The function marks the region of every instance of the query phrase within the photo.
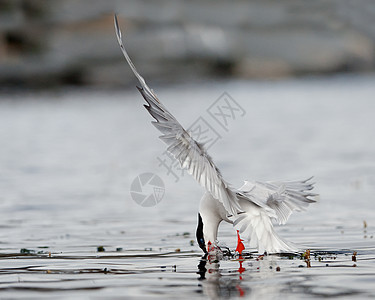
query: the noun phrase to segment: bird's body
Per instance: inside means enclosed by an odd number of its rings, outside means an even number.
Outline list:
[[[272,219],[276,221],[280,224],[285,224],[291,214],[295,210],[300,211],[305,209],[309,204],[316,201],[307,197],[314,196],[310,191],[313,187],[313,184],[308,179],[303,181],[275,182],[268,182],[264,183],[247,181],[236,193],[238,201],[242,211],[235,215],[229,215],[222,204],[219,202],[207,191],[202,198],[200,204],[199,212],[203,225],[203,233],[205,241],[216,242],[217,238],[217,229],[222,220],[232,224],[240,232],[242,237],[250,241],[250,246],[257,248],[260,253],[266,252],[270,253],[287,252],[293,252],[298,250],[295,246],[282,240],[274,230],[272,223]]]
[[[209,192],[206,192],[201,199],[199,207],[199,214],[202,219],[203,225],[204,223],[203,230],[204,240],[208,242],[215,243],[217,240],[218,228],[220,224],[223,220],[229,223],[234,223],[228,216],[226,211],[223,205],[214,198],[212,196]]]
[[[297,251],[295,247],[281,239],[273,229],[272,219],[282,225],[286,222],[293,211],[299,211],[304,209],[311,203],[316,201],[310,198],[316,195],[310,192],[314,185],[308,179],[303,181],[275,182],[254,182],[246,181],[242,187],[237,189],[230,186],[225,180],[202,144],[196,142],[159,100],[156,95],[147,85],[143,77],[139,74],[122,44],[121,33],[115,15],[115,27],[118,41],[122,51],[129,65],[141,85],[138,89],[147,103],[145,107],[155,120],[151,123],[163,134],[159,137],[168,145],[167,151],[172,154],[184,169],[195,178],[206,191],[200,202],[198,218],[198,225],[196,234],[198,243],[205,253],[208,245],[216,244],[218,228],[221,221],[229,222],[236,228],[243,238],[250,240],[250,246],[257,247],[260,253],[266,252],[272,253]]]

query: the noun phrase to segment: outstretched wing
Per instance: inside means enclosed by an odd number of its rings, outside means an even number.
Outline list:
[[[179,161],[180,165],[184,168],[205,188],[209,191],[214,198],[221,202],[228,213],[234,215],[241,211],[235,191],[230,188],[228,183],[223,179],[221,174],[202,145],[195,141],[189,134],[179,123],[176,119],[164,106],[159,100],[156,95],[147,85],[143,78],[136,69],[124,47],[116,15],[115,14],[114,21],[117,38],[121,49],[127,61],[133,72],[139,81],[141,87],[137,87],[140,92],[147,103],[145,107],[155,120],[151,123],[163,134],[160,137],[168,146],[167,150]]]
[[[317,196],[317,194],[311,192],[314,184],[309,180],[313,179],[311,178],[302,181],[268,182],[252,182],[246,181],[244,185],[239,190],[247,196],[252,201],[262,206],[265,206],[274,210],[277,217],[273,216],[279,224],[285,224],[289,218],[293,211],[298,211],[305,210],[309,204],[316,202],[312,197]]]
[[[269,208],[260,206],[246,198],[239,197],[242,198],[241,206],[245,212],[240,214],[232,219],[233,221],[233,225],[240,233],[242,238],[250,241],[249,247],[253,247],[258,248],[258,252],[262,254],[266,251],[267,253],[296,252],[298,249],[292,244],[282,239],[274,229],[271,219],[276,217],[276,213]]]

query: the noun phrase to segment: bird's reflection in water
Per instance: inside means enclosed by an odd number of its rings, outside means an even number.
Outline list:
[[[238,259],[239,266],[238,270],[231,275],[222,276],[220,268],[220,259],[216,256],[209,255],[205,254],[201,259],[198,265],[198,270],[197,274],[199,274],[198,280],[200,280],[203,291],[205,295],[212,299],[232,297],[242,297],[249,294],[250,290],[248,287],[243,287],[241,282],[242,278],[242,273],[246,270],[243,266],[243,259],[240,255]]]

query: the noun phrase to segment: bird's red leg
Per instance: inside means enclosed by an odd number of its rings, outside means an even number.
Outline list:
[[[209,240],[207,244],[207,248],[208,254],[212,249],[211,244],[212,246],[212,244]]]
[[[237,234],[238,240],[237,244],[236,251],[237,252],[241,255],[243,250],[245,249],[245,247],[243,243],[241,242],[243,241],[240,237],[239,232],[237,229]]]

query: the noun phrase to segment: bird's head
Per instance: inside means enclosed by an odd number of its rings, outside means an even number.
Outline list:
[[[204,226],[201,215],[198,212],[198,224],[196,232],[196,236],[199,247],[203,250],[204,253],[207,253],[206,245],[203,230],[203,226]]]

